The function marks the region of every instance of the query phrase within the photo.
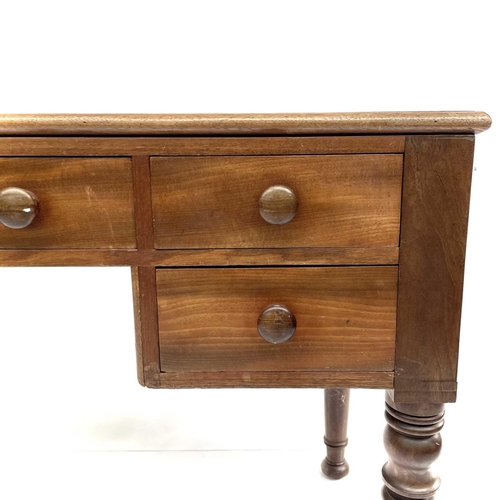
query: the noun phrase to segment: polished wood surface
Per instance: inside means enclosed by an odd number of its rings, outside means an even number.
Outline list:
[[[267,188],[262,194],[259,200],[259,209],[261,217],[268,223],[281,225],[290,222],[296,214],[298,207],[298,201],[294,192],[286,186],[277,185]]]
[[[152,190],[156,248],[249,248],[398,246],[399,241],[402,165],[402,155],[324,155],[320,156],[198,157],[156,157],[151,159]],[[259,214],[259,199],[263,191],[274,185],[285,185],[295,192],[300,207],[292,220],[286,224],[276,225],[267,223]]]
[[[325,420],[325,434],[324,441],[327,448],[327,455],[322,464],[322,471],[324,475],[331,479],[340,479],[346,476],[349,471],[349,466],[344,456],[346,447],[348,442],[347,435],[348,418],[350,399],[350,389],[332,388],[324,390]]]
[[[273,344],[280,344],[289,340],[296,333],[297,322],[294,315],[286,306],[279,304],[275,304],[267,307],[261,312],[257,321],[257,328],[259,333],[264,340]]]
[[[234,371],[216,372],[167,372],[159,374],[159,383],[151,387],[172,388],[310,388],[340,387],[351,388],[366,388],[389,389],[393,387],[393,372],[368,372],[348,371],[344,372],[338,371],[316,371],[305,372],[283,371],[246,371],[238,372]]]
[[[394,366],[394,358],[397,267],[377,267],[251,268],[161,269],[157,271],[157,281],[161,368],[162,372],[261,371],[310,371],[314,370],[391,371]],[[263,340],[257,329],[257,322],[262,310],[272,303],[285,304],[297,319],[297,331],[286,343],[273,345]]]
[[[138,362],[138,368],[143,371],[138,376],[139,382],[142,384],[152,388],[159,386],[160,360],[158,341],[158,320],[157,305],[156,282],[156,272],[154,267],[140,267],[133,270],[134,315],[136,319],[136,344],[141,354],[141,358]],[[137,343],[140,338],[139,346]]]
[[[156,284],[156,271],[147,260],[141,262],[139,258],[132,271],[134,302],[134,311],[136,323],[136,350],[141,353],[138,360],[139,380],[140,384],[150,387],[158,387],[158,377],[160,372],[158,342],[158,322]],[[136,221],[137,254],[151,255],[153,246],[152,202],[151,197],[151,188],[149,168],[149,156],[132,156],[132,174],[134,190],[134,210]]]
[[[427,133],[478,133],[489,128],[491,124],[491,118],[484,112],[461,111],[463,112],[381,112],[274,114],[243,114],[153,115],[149,114],[67,115],[0,115],[0,135],[17,136],[69,135],[73,136],[154,135],[216,135],[297,135]]]
[[[400,275],[398,299],[398,329],[396,347],[396,370],[394,398],[396,402],[417,402],[442,403],[455,401],[461,309],[467,227],[474,144],[474,137],[407,136],[407,149],[405,154],[400,255]]]
[[[21,249],[56,249],[136,248],[131,164],[128,158],[31,158],[0,158],[0,188],[12,186],[16,186],[32,192],[39,201],[39,213],[29,226],[17,231],[7,228],[0,224],[0,248]]]
[[[0,223],[9,228],[14,229],[23,229],[31,224],[38,213],[39,209],[39,202],[37,198],[32,192],[16,187],[11,187],[0,190]]]
[[[137,374],[138,381],[141,386],[146,386],[144,374],[144,358],[142,346],[143,338],[146,334],[142,326],[143,317],[142,308],[143,298],[141,298],[141,286],[139,282],[139,271],[137,267],[131,267],[132,286],[134,313],[135,337],[136,352]]]
[[[151,195],[151,186],[149,168],[149,164],[150,160],[148,156],[132,156],[132,172],[134,191],[134,210],[136,222],[135,226],[136,230],[137,248],[139,251],[152,249],[154,244],[153,229],[153,219]]]
[[[382,473],[385,485],[383,496],[384,500],[406,500],[417,499],[428,500],[433,499],[440,485],[440,479],[431,466],[438,459],[441,452],[442,442],[439,432],[444,424],[444,409],[440,409],[438,413],[421,416],[419,410],[417,416],[400,412],[387,403],[385,415],[387,423],[384,435],[384,443],[389,459],[383,468]]]
[[[269,265],[364,265],[398,264],[399,247],[341,247],[339,248],[320,248],[260,249],[220,249],[178,250],[89,250],[84,252],[77,250],[45,250],[41,252],[34,250],[0,250],[0,262],[2,266],[23,266],[27,267],[40,266],[154,266],[162,267],[183,266],[227,266],[246,265],[250,266]]]
[[[0,137],[0,156],[84,156],[175,155],[191,156],[208,155],[254,155],[331,154],[403,153],[405,136],[351,136],[285,137],[273,136],[271,137],[230,137],[190,138],[168,137],[159,138],[145,137],[29,137]]]
[[[474,135],[492,125],[486,112],[391,112],[267,115],[0,115],[0,266],[131,266],[132,270],[138,381],[149,388],[325,388],[325,442],[328,452],[321,469],[330,478],[341,478],[349,472],[345,457],[350,387],[386,389],[386,428],[384,440],[389,459],[383,469],[385,500],[432,500],[440,482],[432,467],[439,455],[445,402],[455,401],[462,289]]]

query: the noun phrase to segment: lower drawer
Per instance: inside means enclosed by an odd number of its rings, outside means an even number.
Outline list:
[[[390,371],[394,369],[397,275],[397,266],[322,267],[165,269],[157,269],[160,355],[162,372],[289,371]],[[280,305],[263,313],[271,305]]]

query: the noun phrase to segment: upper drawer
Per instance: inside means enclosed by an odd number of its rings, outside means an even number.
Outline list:
[[[53,248],[136,248],[131,162],[130,158],[56,158],[29,157],[25,158],[0,158],[0,191],[13,187],[31,192],[38,200],[38,213],[29,225],[21,229],[12,229],[0,223],[0,248],[38,249]],[[5,196],[3,210],[26,210],[16,201],[16,206],[12,206],[12,201]]]
[[[151,159],[152,189],[156,248],[253,248],[367,246],[397,246],[399,238],[402,167],[402,155],[393,154],[379,155],[266,156],[244,157],[235,156],[203,157],[159,157]],[[288,190],[279,188],[272,190],[273,186],[285,186]]]

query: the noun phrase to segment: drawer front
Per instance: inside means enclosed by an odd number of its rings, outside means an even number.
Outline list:
[[[0,223],[0,248],[36,249],[59,248],[136,248],[131,162],[130,158],[30,158],[0,158],[0,191],[13,187],[32,192],[38,200],[38,213],[29,225],[20,229],[13,229]]]
[[[155,157],[151,161],[153,204],[156,248],[248,248],[397,246],[399,238],[402,167],[402,155],[395,154],[387,155],[378,155],[214,157]],[[266,221],[261,212],[261,197],[266,191],[267,202],[271,217],[281,217],[280,223]],[[290,204],[290,200],[269,188],[285,185],[291,191],[297,203],[295,208]]]
[[[161,371],[166,372],[275,371],[392,371],[394,366],[397,272],[396,266],[370,267],[354,267],[165,269],[157,270]],[[296,328],[292,337],[280,344],[274,344],[263,339],[258,328],[259,315],[269,306],[276,304],[286,307],[295,316]]]

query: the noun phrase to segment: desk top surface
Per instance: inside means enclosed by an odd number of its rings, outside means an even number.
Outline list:
[[[235,136],[255,135],[262,136],[325,135],[366,134],[422,134],[479,133],[491,127],[491,117],[483,112],[462,111],[456,112],[434,112],[384,112],[338,113],[270,114],[84,114],[60,114],[0,115],[0,136]]]

